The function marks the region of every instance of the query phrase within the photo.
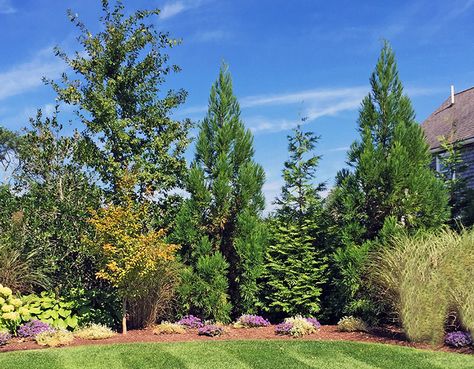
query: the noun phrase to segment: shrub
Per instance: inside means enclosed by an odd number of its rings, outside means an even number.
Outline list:
[[[185,316],[176,323],[183,326],[184,326],[187,328],[199,328],[203,326],[202,320],[199,318],[192,315],[188,315],[186,316]]]
[[[53,331],[46,331],[39,334],[35,337],[36,342],[40,345],[44,346],[53,347],[61,346],[70,344],[74,339],[74,337],[72,333],[66,330],[57,330]]]
[[[379,287],[379,295],[391,302],[393,308],[398,315],[405,331],[411,341],[426,341],[438,344],[443,342],[445,324],[450,310],[456,311],[461,325],[472,331],[474,327],[474,297],[472,293],[474,289],[474,255],[472,251],[474,247],[474,230],[457,233],[447,228],[438,232],[422,233],[412,237],[402,235],[393,239],[392,244],[384,248],[372,259],[371,274],[371,280]]]
[[[234,327],[239,328],[263,327],[269,326],[270,322],[262,317],[257,315],[243,315],[236,321],[238,322],[234,323]]]
[[[307,321],[312,324],[314,328],[319,329],[321,326],[320,322],[315,318],[306,318]]]
[[[181,334],[186,333],[186,330],[183,325],[177,323],[163,322],[161,324],[157,325],[153,328],[153,333],[158,335],[163,334]]]
[[[346,316],[342,318],[338,322],[337,326],[337,330],[341,332],[367,332],[368,330],[367,326],[363,320],[362,319],[351,316]]]
[[[0,284],[0,330],[3,329],[7,330],[12,333],[16,333],[16,331],[21,322],[29,319],[29,314],[28,310],[23,307],[22,301],[12,294],[12,290],[8,287],[4,286]]]
[[[43,332],[54,331],[54,329],[47,323],[35,319],[26,323],[19,327],[17,331],[17,335],[20,337],[25,338],[34,338],[39,334]]]
[[[299,337],[310,334],[315,333],[317,329],[314,325],[314,321],[310,321],[306,318],[299,316],[295,316],[297,317],[286,318],[284,322],[276,326],[275,333],[281,335],[289,335],[295,337]]]
[[[203,335],[212,337],[221,335],[224,333],[224,329],[222,326],[216,325],[204,325],[198,329],[198,335]]]
[[[98,324],[89,324],[91,325],[85,326],[74,332],[74,336],[78,338],[84,339],[95,340],[106,339],[114,336],[116,334],[113,330],[106,326]]]
[[[68,329],[72,330],[78,327],[80,316],[78,312],[80,306],[74,301],[67,301],[63,298],[57,297],[52,293],[43,291],[39,296],[33,294],[22,297],[23,305],[28,309],[29,319],[33,318],[47,323],[57,329]]]
[[[136,203],[133,197],[133,190],[136,184],[133,176],[127,174],[119,181],[120,192],[124,195],[120,205],[110,205],[93,212],[88,222],[93,226],[95,237],[83,239],[86,247],[94,250],[101,261],[101,269],[95,274],[98,278],[109,282],[117,291],[122,300],[122,332],[127,333],[127,320],[132,327],[139,327],[148,326],[155,323],[158,315],[165,315],[163,309],[169,308],[179,279],[179,270],[181,265],[175,258],[178,245],[168,243],[165,238],[165,230],[155,230],[151,225],[150,219],[149,202]]]
[[[11,338],[12,337],[10,333],[6,332],[0,332],[0,346],[2,346],[6,344]]]
[[[473,344],[471,333],[459,331],[455,331],[455,332],[446,333],[445,340],[446,345],[453,347],[459,348],[469,346]]]

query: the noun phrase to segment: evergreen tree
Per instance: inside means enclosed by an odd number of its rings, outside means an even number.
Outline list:
[[[258,292],[257,279],[261,275],[265,240],[265,231],[260,219],[260,214],[264,207],[262,188],[264,181],[264,173],[262,167],[254,162],[253,138],[251,132],[246,129],[240,117],[240,108],[237,100],[233,93],[231,77],[225,65],[220,70],[219,76],[210,93],[208,113],[201,125],[197,141],[195,158],[189,172],[187,186],[190,196],[182,208],[177,220],[176,243],[181,241],[184,261],[193,266],[198,275],[197,260],[213,259],[220,267],[221,271],[227,270],[228,293],[234,316],[255,311]],[[197,250],[204,236],[212,246],[205,254]],[[221,290],[221,296],[225,297],[225,291]],[[219,258],[222,257],[227,265]],[[224,307],[228,302],[223,302]]]
[[[336,268],[334,279],[344,294],[342,305],[346,308],[352,304],[347,312],[366,309],[368,301],[354,301],[360,290],[362,268],[367,254],[376,243],[372,242],[364,243],[377,239],[381,232],[386,236],[393,230],[401,226],[408,231],[423,228],[434,228],[443,224],[448,218],[449,214],[446,191],[442,183],[429,168],[431,156],[421,128],[415,121],[415,115],[410,100],[403,92],[402,84],[399,78],[394,54],[389,44],[385,42],[375,69],[370,79],[371,92],[363,99],[358,122],[361,140],[353,143],[348,155],[349,170],[341,171],[337,177],[337,185],[332,194],[330,211],[334,221],[333,235],[335,244],[340,246],[335,254]]]
[[[299,126],[294,131],[293,136],[288,136],[290,157],[285,163],[283,172],[284,184],[281,190],[281,195],[275,202],[279,207],[270,223],[272,232],[271,241],[266,253],[265,290],[265,306],[267,311],[276,317],[280,318],[299,314],[304,315],[313,315],[320,310],[320,299],[322,292],[322,288],[326,280],[327,259],[325,255],[323,234],[324,228],[322,216],[323,207],[319,192],[325,188],[325,183],[315,185],[314,180],[320,157],[312,154],[319,139],[311,132],[303,132]]]
[[[83,50],[71,56],[56,48],[56,53],[77,76],[73,78],[64,73],[60,82],[48,81],[57,93],[59,100],[77,107],[77,114],[84,127],[81,143],[76,153],[79,160],[95,172],[110,196],[117,202],[120,179],[129,172],[136,173],[138,195],[151,194],[162,195],[179,186],[186,169],[186,165],[183,155],[188,143],[189,121],[179,122],[170,118],[171,111],[184,102],[187,93],[183,90],[163,92],[163,84],[170,73],[180,71],[179,67],[168,63],[168,55],[164,52],[178,43],[166,33],[156,31],[149,19],[158,16],[160,10],[138,11],[130,15],[124,15],[124,5],[118,0],[112,8],[107,0],[102,0],[103,14],[100,18],[101,30],[94,34],[69,10],[69,17],[82,34],[77,38]]]

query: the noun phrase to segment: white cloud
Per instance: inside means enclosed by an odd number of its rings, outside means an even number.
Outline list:
[[[178,2],[169,3],[165,4],[161,10],[159,17],[161,19],[167,19],[172,17],[184,11],[188,8],[182,1],[176,1]]]
[[[213,0],[176,0],[174,1],[170,1],[165,4],[160,11],[159,18],[163,20],[171,18],[186,11],[200,7],[205,4]]]
[[[0,71],[0,100],[13,96],[21,94],[34,89],[42,85],[42,77],[52,78],[57,76],[65,70],[65,66],[63,62],[54,56],[51,48],[41,50],[41,51],[36,54],[32,61],[20,64],[5,71]]]
[[[16,13],[16,10],[11,3],[10,0],[0,0],[0,14],[11,14]]]
[[[198,32],[194,35],[193,39],[198,42],[212,42],[219,41],[230,38],[231,37],[231,33],[227,31],[223,30],[211,30],[209,31],[202,31]]]

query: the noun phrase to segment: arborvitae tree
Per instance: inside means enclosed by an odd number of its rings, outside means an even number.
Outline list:
[[[266,252],[265,289],[265,309],[276,318],[298,314],[305,315],[315,315],[320,309],[320,299],[322,292],[322,287],[326,281],[327,259],[325,255],[323,235],[322,203],[319,192],[325,188],[324,183],[315,184],[315,176],[320,157],[312,154],[319,138],[311,132],[303,132],[299,126],[294,131],[293,136],[288,136],[290,157],[284,164],[283,177],[285,182],[282,188],[281,195],[275,202],[279,206],[274,217],[270,222],[272,231],[270,244]]]
[[[365,306],[365,302],[354,302],[352,299],[357,295],[361,281],[360,277],[364,256],[376,243],[364,244],[365,241],[375,240],[383,228],[385,236],[395,224],[409,230],[438,227],[448,219],[447,193],[442,183],[429,168],[431,156],[421,128],[415,120],[415,114],[409,98],[404,94],[392,49],[386,41],[375,69],[370,79],[371,91],[363,100],[358,121],[361,140],[353,143],[348,155],[348,162],[350,169],[339,173],[336,187],[333,192],[330,209],[334,220],[334,232],[335,243],[340,247],[335,255],[338,268],[337,273],[340,279],[336,282],[346,293],[346,307],[352,301],[355,310]]]
[[[71,77],[64,73],[60,82],[49,81],[58,95],[59,100],[77,107],[77,114],[85,128],[82,133],[82,140],[77,155],[82,162],[96,173],[110,196],[116,200],[120,179],[130,171],[136,172],[138,195],[153,193],[160,195],[178,186],[187,168],[183,155],[188,143],[187,137],[189,122],[174,121],[170,116],[171,111],[184,102],[186,95],[184,90],[163,92],[163,84],[170,73],[180,71],[179,66],[168,64],[168,55],[164,52],[178,43],[166,33],[156,31],[149,18],[158,16],[160,10],[138,11],[130,15],[124,15],[124,7],[120,0],[111,8],[108,0],[102,0],[103,14],[100,18],[101,30],[94,34],[69,10],[69,17],[82,34],[77,39],[83,49],[70,57],[63,51],[56,48],[56,54],[65,61],[77,77]]]
[[[228,265],[227,273],[228,291],[234,316],[255,311],[258,292],[257,279],[261,275],[265,240],[265,232],[260,219],[260,214],[264,207],[262,188],[264,181],[264,172],[261,166],[254,162],[253,138],[251,132],[246,129],[240,117],[240,108],[237,100],[233,93],[231,77],[225,65],[220,70],[219,76],[210,93],[208,113],[201,125],[196,145],[196,154],[188,175],[187,188],[191,196],[184,205],[178,218],[178,228],[175,234],[183,245],[184,260],[194,267],[197,274],[197,258],[217,258],[220,254]],[[206,254],[196,251],[203,237],[206,237],[212,246]],[[219,260],[220,270],[225,270],[223,263]]]

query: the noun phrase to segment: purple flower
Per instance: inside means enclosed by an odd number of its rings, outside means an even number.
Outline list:
[[[18,329],[17,333],[19,337],[28,338],[33,338],[37,336],[39,334],[43,332],[51,332],[55,330],[48,324],[38,320],[31,320],[23,325]]]
[[[275,328],[275,333],[281,335],[290,335],[293,327],[293,325],[292,323],[285,322],[278,324]]]
[[[6,332],[0,332],[0,346],[2,346],[6,344],[12,337],[11,334],[10,334]]]
[[[451,332],[446,334],[445,339],[445,343],[449,346],[458,348],[468,346],[473,344],[471,333],[459,331],[454,331],[456,332]]]
[[[307,321],[312,324],[314,328],[319,329],[321,326],[320,322],[315,318],[306,318]]]
[[[203,335],[212,337],[216,336],[220,336],[224,331],[224,329],[222,327],[214,325],[207,325],[200,327],[198,330],[198,335]]]
[[[265,327],[270,325],[270,322],[262,317],[257,315],[243,315],[238,319],[237,324],[238,324],[245,327]]]
[[[203,326],[201,319],[192,315],[187,315],[176,323],[184,326],[188,328],[199,328]]]

